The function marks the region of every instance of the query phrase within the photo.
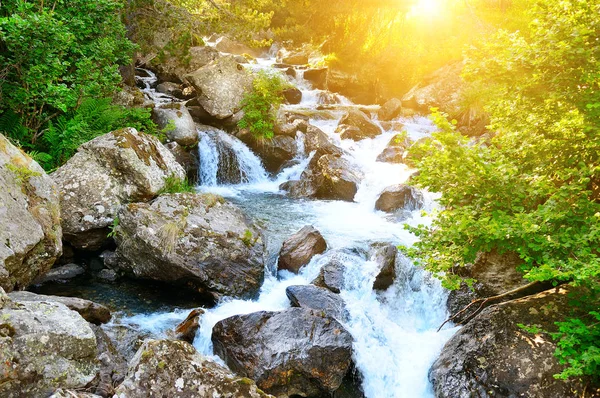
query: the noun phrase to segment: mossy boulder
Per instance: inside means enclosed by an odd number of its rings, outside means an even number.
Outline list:
[[[164,147],[156,137],[139,132],[132,128],[125,128],[101,136],[80,146],[77,153],[64,165],[51,175],[60,190],[60,204],[62,212],[62,226],[65,240],[78,249],[98,250],[106,241],[109,230],[121,205],[128,203],[151,200],[164,188],[166,179],[170,177],[181,179],[185,178],[185,172],[168,149]]]
[[[49,396],[56,388],[81,389],[91,384],[95,378],[99,369],[97,358],[96,338],[88,323],[76,312],[57,302],[41,301],[22,301],[9,299],[0,288],[3,303],[0,312],[0,396],[8,398]]]
[[[26,288],[33,280],[47,272],[62,253],[62,230],[60,224],[61,216],[57,186],[38,164],[23,152],[8,141],[4,136],[0,136],[0,286],[7,291]]]
[[[240,209],[217,195],[209,194],[180,193],[163,195],[150,203],[133,203],[122,207],[119,213],[120,224],[115,228],[117,246],[118,266],[131,275],[140,278],[152,279],[183,286],[198,292],[219,296],[223,295],[239,297],[251,296],[258,291],[264,276],[264,258],[265,246],[261,231],[250,221]]]
[[[116,390],[116,396],[132,398],[170,397],[191,398],[201,397],[224,398],[275,398],[260,390],[253,381],[247,378],[237,376],[224,367],[206,358],[197,352],[191,344],[181,341],[159,340],[148,340],[140,348],[131,362],[125,380]]]

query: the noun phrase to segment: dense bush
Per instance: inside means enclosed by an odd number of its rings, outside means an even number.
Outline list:
[[[278,109],[283,101],[283,92],[289,85],[280,75],[269,73],[265,71],[261,71],[255,75],[253,82],[253,89],[244,97],[243,102],[244,115],[238,124],[238,127],[249,130],[256,138],[272,138],[274,133],[275,122]]]
[[[414,157],[421,172],[415,179],[417,184],[443,194],[440,202],[444,207],[431,226],[412,229],[421,239],[411,252],[426,268],[443,278],[446,287],[457,288],[460,282],[460,268],[473,261],[478,252],[516,252],[524,262],[520,269],[528,280],[569,283],[586,294],[573,318],[560,323],[557,357],[569,368],[557,377],[584,376],[600,377],[600,325],[597,311],[600,305],[600,170],[600,93],[597,89],[598,70],[596,61],[600,55],[600,1],[568,0],[545,0],[538,2],[531,15],[532,22],[528,35],[501,31],[482,46],[472,49],[468,54],[468,78],[478,84],[486,84],[492,93],[485,99],[495,137],[488,143],[473,143],[456,132],[454,125],[439,114],[433,115],[440,128],[433,140],[420,147]]]

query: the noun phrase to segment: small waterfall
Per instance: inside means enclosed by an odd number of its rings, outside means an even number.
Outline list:
[[[260,183],[268,180],[267,172],[264,169],[260,160],[255,154],[251,152],[247,146],[238,139],[221,130],[215,128],[205,131],[199,131],[200,141],[198,148],[200,160],[200,167],[199,176],[200,184],[204,186],[210,186],[234,184]]]

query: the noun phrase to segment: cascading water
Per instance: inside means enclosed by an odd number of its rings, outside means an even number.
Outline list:
[[[332,252],[339,253],[344,266],[345,285],[340,294],[346,304],[348,315],[342,322],[354,338],[353,359],[361,377],[364,394],[369,398],[428,398],[433,396],[427,377],[428,369],[445,343],[457,329],[448,326],[438,334],[436,329],[446,317],[446,293],[438,281],[425,272],[416,268],[405,258],[400,255],[396,265],[397,279],[385,292],[374,292],[372,286],[376,273],[375,262],[353,253],[353,249],[367,247],[376,241],[409,246],[417,240],[392,216],[374,210],[374,204],[380,192],[388,186],[405,182],[412,172],[405,165],[376,162],[377,156],[398,131],[384,131],[376,138],[359,141],[341,140],[335,129],[344,111],[334,108],[322,119],[318,115],[309,122],[325,132],[334,143],[346,151],[348,159],[359,167],[365,175],[353,202],[289,199],[278,188],[282,182],[299,178],[313,154],[305,154],[302,134],[297,137],[300,156],[296,164],[270,179],[260,161],[241,141],[220,130],[200,131],[200,190],[219,193],[234,202],[263,225],[268,249],[267,274],[257,300],[241,300],[225,299],[204,314],[194,344],[198,351],[222,363],[213,353],[211,339],[212,327],[219,321],[230,316],[264,310],[282,310],[291,306],[284,290],[289,286],[311,284]],[[283,271],[276,275],[275,268],[277,254],[284,239],[308,223],[314,225],[326,239],[330,251],[316,257],[296,275]],[[159,336],[185,317],[186,311],[137,315],[122,321]],[[301,104],[286,107],[292,111],[306,111],[314,116],[323,97],[301,77],[296,82],[304,94]],[[400,120],[413,140],[431,133],[433,126],[425,117]],[[411,225],[426,224],[432,220],[419,211],[411,211],[406,222]],[[435,196],[425,192],[425,211],[435,209]],[[271,69],[273,59],[260,59],[253,69]],[[351,102],[342,97],[337,100],[341,107],[352,107]]]

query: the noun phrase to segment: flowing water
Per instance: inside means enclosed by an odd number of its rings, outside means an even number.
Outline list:
[[[311,224],[320,231],[327,241],[330,252],[336,251],[346,266],[345,285],[340,294],[347,306],[348,316],[344,324],[354,339],[353,358],[361,377],[364,396],[371,398],[421,398],[433,396],[427,377],[428,370],[443,346],[456,330],[450,326],[438,333],[436,329],[447,316],[445,305],[447,295],[436,280],[401,256],[397,264],[397,279],[386,291],[377,293],[371,289],[376,273],[376,263],[356,253],[377,241],[406,245],[414,244],[416,238],[402,227],[404,222],[413,225],[430,223],[431,219],[420,211],[412,211],[405,220],[374,210],[375,201],[385,187],[406,181],[412,172],[405,165],[376,162],[377,157],[397,131],[383,131],[378,137],[357,142],[341,139],[334,131],[344,111],[333,109],[319,115],[318,111],[310,122],[324,131],[338,145],[347,151],[348,160],[358,165],[365,175],[353,202],[289,199],[278,188],[281,183],[298,178],[309,162],[311,154],[304,153],[302,135],[296,137],[300,154],[295,165],[282,171],[276,176],[268,176],[259,159],[240,140],[217,129],[199,131],[200,139],[199,151],[201,166],[198,190],[221,194],[238,205],[263,228],[268,250],[265,280],[257,300],[224,299],[204,314],[193,346],[204,355],[212,356],[211,331],[216,322],[230,316],[264,310],[282,310],[291,306],[284,290],[289,286],[310,284],[326,261],[329,254],[318,255],[296,275],[284,271],[276,274],[277,255],[283,241],[305,225]],[[120,321],[159,336],[186,317],[187,308],[162,312],[141,313],[131,317],[123,317]],[[315,111],[323,101],[337,103],[341,108],[353,106],[348,99],[320,90],[315,90],[300,76],[294,83],[303,91],[303,100],[299,105],[287,106],[290,111]],[[411,137],[417,139],[430,134],[433,128],[427,118],[418,117],[400,120]],[[272,69],[273,59],[259,59],[252,69]],[[425,192],[425,212],[435,209],[435,196]],[[149,98],[155,98],[148,83]]]

